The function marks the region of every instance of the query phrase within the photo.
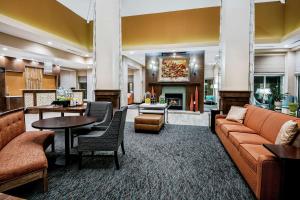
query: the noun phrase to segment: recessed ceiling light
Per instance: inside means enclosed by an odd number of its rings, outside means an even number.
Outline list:
[[[16,61],[18,61],[18,62],[22,61],[22,58],[17,58]]]
[[[285,43],[284,48],[289,48],[290,47],[287,43],[286,45]]]
[[[89,57],[89,54],[85,54],[85,57]]]
[[[130,51],[129,54],[132,55],[136,52],[133,51]]]
[[[2,48],[3,51],[7,51],[9,49],[5,47]]]
[[[54,44],[50,41],[46,42],[49,44],[47,45],[52,45]]]
[[[177,50],[172,50],[172,52],[175,52]]]

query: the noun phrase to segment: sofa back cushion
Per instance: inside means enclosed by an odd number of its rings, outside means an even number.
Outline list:
[[[298,118],[285,114],[272,111],[271,115],[267,118],[263,124],[262,128],[260,132],[260,135],[273,143],[275,143],[277,136],[281,128],[284,123],[290,120],[292,120],[298,123],[299,125],[300,121],[299,118]]]
[[[272,111],[257,107],[258,106],[250,105],[246,105],[244,106],[248,109],[247,110],[244,121],[244,125],[254,130],[258,133],[260,133],[261,128],[265,121],[272,112]]]
[[[25,132],[25,126],[24,111],[22,110],[16,110],[18,111],[13,111],[0,115],[0,150],[13,139],[19,135]]]

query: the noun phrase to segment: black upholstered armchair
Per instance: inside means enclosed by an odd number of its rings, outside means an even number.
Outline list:
[[[127,106],[126,106],[115,112],[113,118],[108,127],[105,131],[94,131],[90,133],[87,135],[82,135],[78,137],[78,142],[79,164],[79,169],[81,169],[82,159],[83,152],[88,152],[88,151],[92,152],[97,151],[113,151],[114,153],[115,162],[116,166],[116,169],[119,169],[118,154],[118,150],[120,146],[121,146],[123,154],[125,154],[124,145],[124,130],[127,112]]]
[[[72,130],[71,146],[73,147],[74,139],[75,136],[87,134],[92,131],[95,130],[105,130],[111,121],[113,114],[113,110],[112,103],[110,102],[104,102],[100,101],[98,102],[88,102],[87,107],[85,112],[85,116],[89,116],[96,117],[97,119],[95,123],[88,125],[80,127],[74,128]]]

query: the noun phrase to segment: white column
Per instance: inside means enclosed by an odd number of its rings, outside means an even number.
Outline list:
[[[121,69],[122,73],[121,72],[122,80],[122,84],[120,84],[121,94],[121,106],[125,106],[128,105],[128,100],[127,96],[128,92],[128,65],[127,60],[124,56],[122,59],[122,71]]]
[[[120,89],[120,82],[121,74],[120,76],[121,58],[121,31],[120,4],[120,0],[96,0],[95,6],[96,12],[95,23],[96,28],[95,43],[96,73],[96,89],[104,90],[107,89]]]
[[[253,38],[254,24],[254,0],[244,0],[240,1],[234,0],[222,0],[221,13],[221,26],[220,39],[221,53],[220,51],[221,59],[221,90],[238,91],[250,91],[250,87],[249,84],[250,80],[251,60],[254,55],[253,48],[254,36]]]
[[[284,84],[284,88],[283,92],[286,93],[290,93],[288,94],[293,95],[297,96],[297,93],[296,88],[297,90],[296,83],[296,79],[295,75],[296,67],[296,56],[295,52],[287,52],[286,56],[285,57],[285,71]]]
[[[94,99],[94,93],[93,89],[94,91],[93,78],[93,69],[88,69],[87,72],[87,100],[89,101],[93,101]]]
[[[143,82],[142,80],[143,76],[143,72],[142,67],[137,68],[139,69],[134,70],[134,102],[137,103],[141,103],[143,98],[142,98],[144,93],[143,92]]]

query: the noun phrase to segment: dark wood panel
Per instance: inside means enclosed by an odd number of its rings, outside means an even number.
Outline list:
[[[0,68],[0,112],[2,112],[6,110],[5,92],[5,72],[4,68]]]
[[[95,100],[98,101],[105,101],[112,102],[114,110],[115,109],[119,109],[120,107],[120,97],[121,91],[119,90],[98,90],[98,89],[94,91],[95,93]]]
[[[224,111],[223,112],[223,114],[227,114],[230,109],[231,106],[244,106],[245,104],[249,104],[250,95],[250,91],[219,91],[220,99],[220,110]]]
[[[9,97],[10,96],[6,97],[6,110],[12,110],[24,107],[24,102],[23,97],[15,97],[13,96]]]

